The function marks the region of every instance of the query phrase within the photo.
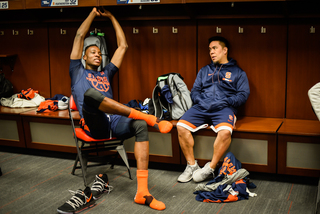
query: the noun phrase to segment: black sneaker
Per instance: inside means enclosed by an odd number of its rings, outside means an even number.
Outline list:
[[[96,177],[91,188],[91,191],[93,195],[93,198],[96,200],[100,198],[102,194],[106,192],[110,193],[113,189],[113,187],[109,185],[108,178],[107,174],[98,174],[100,175],[96,175]]]
[[[58,212],[61,213],[65,214],[72,213],[78,213],[84,210],[92,207],[95,206],[95,200],[94,200],[91,192],[89,187],[86,187],[84,191],[83,191],[80,189],[76,191],[69,190],[69,192],[73,195],[70,200],[69,200],[57,209]]]

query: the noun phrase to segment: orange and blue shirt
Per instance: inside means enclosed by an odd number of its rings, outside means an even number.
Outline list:
[[[103,71],[97,71],[85,69],[80,59],[76,60],[70,60],[69,72],[71,79],[71,90],[81,118],[83,118],[82,109],[84,97],[84,93],[90,88],[94,88],[105,96],[109,98],[113,99],[113,92],[110,84],[114,75],[119,69],[112,63],[110,63],[101,70]]]

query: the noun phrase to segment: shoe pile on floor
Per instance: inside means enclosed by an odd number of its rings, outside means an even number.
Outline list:
[[[71,213],[76,213],[92,207],[95,206],[95,201],[99,199],[105,192],[110,193],[113,189],[113,187],[109,185],[108,178],[107,174],[98,174],[100,175],[96,175],[96,177],[93,183],[91,188],[87,187],[82,191],[81,189],[80,189],[76,191],[69,190],[69,192],[73,195],[70,200],[66,201],[63,205],[58,208],[57,211],[64,214]]]

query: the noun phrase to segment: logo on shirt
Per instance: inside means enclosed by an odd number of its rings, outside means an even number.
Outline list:
[[[229,157],[225,157],[224,160],[223,165],[222,163],[221,169],[219,173],[219,174],[223,174],[227,175],[226,174],[230,175],[234,174],[237,170],[236,171],[236,166],[234,165],[233,164],[230,158]]]
[[[87,80],[91,82],[92,86],[97,90],[103,92],[107,92],[109,90],[110,84],[107,78],[105,77],[98,76],[94,76],[94,75],[90,73],[89,72],[88,77],[86,77]]]
[[[226,72],[225,78],[222,79],[225,81],[233,82],[232,81],[231,79],[230,81],[231,75],[233,73],[230,72]]]

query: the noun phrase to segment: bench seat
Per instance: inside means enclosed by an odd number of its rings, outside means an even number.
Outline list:
[[[285,119],[282,125],[278,131],[278,172],[276,173],[283,174],[309,176],[320,177],[320,154],[319,156],[320,148],[320,122],[315,120],[305,120],[289,119]]]
[[[320,122],[311,120],[299,120],[276,118],[248,117],[238,117],[233,133],[231,146],[228,151],[233,152],[238,159],[242,162],[244,168],[250,171],[296,175],[320,176],[320,161],[318,153],[320,144]],[[36,113],[37,108],[11,108],[0,106],[0,118],[1,124],[0,141],[0,145],[22,147],[76,153],[69,119],[68,110],[62,110],[46,113]],[[153,128],[149,126],[150,136],[150,142],[154,142],[158,146],[160,141],[168,141],[165,150],[170,150],[169,155],[153,154],[150,146],[150,161],[166,163],[183,164],[187,164],[179,146],[178,135],[176,127],[178,120],[171,120],[174,127],[170,133],[163,135]],[[195,156],[200,166],[211,160],[213,150],[213,144],[216,134],[210,128],[206,128],[194,133],[195,145]],[[72,112],[75,119],[75,125],[79,124],[80,116],[78,112]],[[128,148],[128,158],[134,159],[133,151]],[[7,137],[8,133],[13,133],[14,137]],[[133,146],[131,141],[127,145]],[[10,127],[5,129],[2,127]]]
[[[276,173],[277,159],[277,131],[283,122],[283,118],[273,118],[251,117],[238,117],[235,128],[232,135],[232,142],[228,151],[231,151],[242,163],[245,168],[250,171]],[[200,166],[211,160],[213,152],[213,144],[216,134],[209,127],[193,133],[195,142],[194,150],[195,156]],[[186,164],[186,160],[181,153],[181,163]],[[177,121],[172,121],[172,123],[176,128]],[[175,143],[179,143],[177,138]]]
[[[31,110],[22,112],[21,115],[21,116],[26,117],[40,118],[55,119],[68,120],[69,122],[69,114],[67,109],[65,110],[59,110],[51,112],[46,112],[38,113],[36,108]],[[72,112],[72,115],[75,120],[79,121],[80,119],[80,117],[79,112],[75,111],[76,112]]]
[[[33,110],[27,111],[20,114],[23,120],[23,124],[25,136],[26,146],[28,148],[48,150],[64,152],[76,153],[76,148],[74,142],[69,116],[68,110],[60,110],[49,112],[38,113],[36,108]],[[73,112],[74,121],[76,126],[79,124],[80,117],[78,112]]]
[[[23,128],[22,119],[20,114],[24,112],[32,110],[37,108],[32,107],[26,108],[13,108],[2,106],[0,104],[0,145],[19,147],[26,147],[25,142],[25,138]]]
[[[279,118],[273,118],[253,117],[241,117],[237,119],[235,129],[234,127],[234,132],[240,132],[261,133],[276,133],[282,123],[283,119]],[[170,121],[173,125],[175,128],[178,121],[179,120],[174,120]],[[206,129],[211,130],[209,127]]]

